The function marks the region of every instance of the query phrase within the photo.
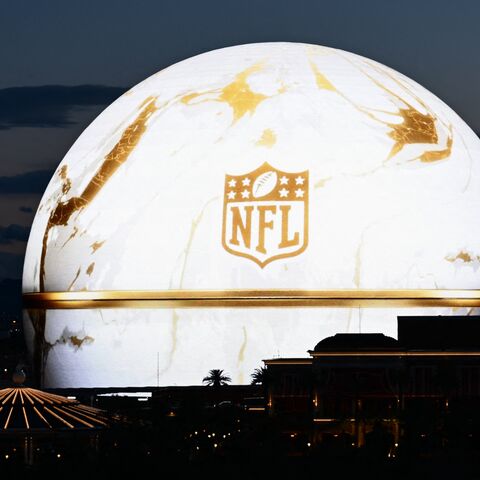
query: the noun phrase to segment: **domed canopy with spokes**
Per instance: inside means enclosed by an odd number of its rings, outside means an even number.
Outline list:
[[[102,429],[109,426],[109,420],[104,412],[94,408],[85,406],[74,400],[61,396],[26,387],[14,387],[0,390],[0,434],[10,432],[26,430],[30,431],[51,430],[69,430]]]

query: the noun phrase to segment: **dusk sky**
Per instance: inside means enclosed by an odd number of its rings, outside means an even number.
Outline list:
[[[99,113],[127,89],[170,64],[213,49],[239,44],[272,41],[304,42],[340,48],[377,60],[405,74],[426,87],[452,107],[476,132],[480,132],[480,2],[473,0],[405,0],[401,1],[379,0],[296,1],[270,0],[219,1],[157,0],[50,1],[19,0],[3,3],[0,16],[0,140],[2,161],[0,167],[0,279],[21,277],[24,251],[31,223],[41,195],[52,173],[76,138]]]

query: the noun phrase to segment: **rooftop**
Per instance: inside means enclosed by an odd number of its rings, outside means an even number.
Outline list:
[[[316,352],[328,350],[373,350],[398,349],[400,346],[398,340],[380,333],[339,333],[334,336],[328,337],[320,341],[315,347],[313,351]]]

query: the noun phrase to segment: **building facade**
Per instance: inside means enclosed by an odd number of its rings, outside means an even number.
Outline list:
[[[265,361],[268,376],[267,403],[269,414],[282,424],[286,435],[301,436],[308,447],[323,444],[335,444],[338,448],[363,447],[382,449],[386,455],[395,456],[402,443],[410,445],[424,444],[425,448],[437,448],[453,442],[475,442],[480,418],[480,341],[478,317],[398,317],[398,340],[381,334],[338,334],[320,341],[309,353],[311,358],[273,359]]]

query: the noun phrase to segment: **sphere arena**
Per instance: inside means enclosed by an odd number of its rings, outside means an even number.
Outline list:
[[[480,140],[450,108],[418,84],[389,68],[354,54],[307,44],[269,43],[237,46],[206,53],[171,66],[134,87],[105,110],[80,136],[59,166],[40,203],[28,243],[23,282],[24,294],[56,292],[74,293],[161,291],[190,292],[297,291],[400,291],[474,290],[479,287],[480,239],[477,223],[480,201],[479,166]],[[224,368],[236,383],[245,383],[264,357],[301,356],[321,338],[343,331],[382,332],[394,336],[397,314],[469,314],[475,306],[466,302],[448,306],[433,302],[431,307],[359,308],[344,303],[341,308],[264,308],[197,305],[187,309],[175,304],[160,308],[72,308],[26,312],[25,321],[28,342],[43,370],[44,386],[123,386],[199,384],[209,368]]]

